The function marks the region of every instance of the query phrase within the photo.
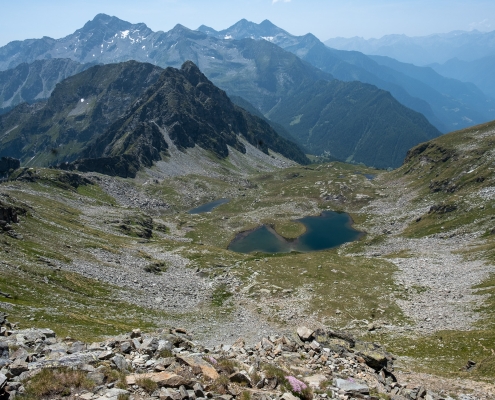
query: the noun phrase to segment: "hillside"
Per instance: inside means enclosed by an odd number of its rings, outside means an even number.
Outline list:
[[[48,60],[37,60],[30,64],[24,63],[19,65],[12,69],[4,71],[0,71],[0,109],[5,108],[13,107],[23,102],[31,103],[38,100],[42,100],[48,98],[55,87],[57,83],[90,67],[96,63],[81,65],[80,63],[67,59],[50,59]]]
[[[401,105],[389,93],[376,91],[373,86],[356,83],[345,83],[337,81],[327,82],[320,81],[308,86],[300,92],[297,98],[283,100],[269,113],[269,117],[283,126],[312,154],[330,156],[342,161],[353,162],[361,162],[369,166],[385,169],[390,167],[395,168],[401,165],[409,148],[420,142],[439,136],[440,132],[430,125],[424,116]]]

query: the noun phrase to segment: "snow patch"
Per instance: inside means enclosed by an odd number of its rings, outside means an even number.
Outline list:
[[[124,30],[126,31],[122,31],[121,34],[121,38],[124,39],[128,36],[130,32],[129,30]]]
[[[80,99],[81,103],[84,103],[84,100],[86,99],[82,98],[81,97],[81,101]]]
[[[275,38],[273,36],[263,37],[263,36],[260,38],[270,42],[274,40]]]
[[[233,39],[232,35],[227,35],[223,38],[226,40],[228,40]]]

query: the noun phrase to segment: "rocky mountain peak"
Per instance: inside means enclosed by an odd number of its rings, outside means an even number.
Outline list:
[[[100,29],[102,28],[114,31],[121,30],[125,30],[129,29],[134,25],[129,22],[124,21],[114,16],[110,16],[106,14],[101,13],[96,15],[94,19],[87,22],[79,31],[91,31],[96,29]]]
[[[186,61],[181,67],[181,71],[183,74],[192,85],[195,86],[202,82],[209,82],[205,75],[201,72],[199,68],[191,61]]]

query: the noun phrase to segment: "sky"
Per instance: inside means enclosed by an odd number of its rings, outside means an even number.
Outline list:
[[[11,41],[46,36],[58,39],[74,32],[99,13],[105,13],[133,23],[144,22],[154,31],[168,31],[178,23],[194,30],[203,24],[218,30],[227,28],[242,18],[258,23],[266,19],[296,36],[311,32],[323,41],[335,37],[350,37],[379,38],[388,34],[405,34],[409,36],[421,36],[458,30],[471,30],[490,31],[495,30],[495,1],[491,0],[321,0],[112,0],[0,0],[0,47]]]

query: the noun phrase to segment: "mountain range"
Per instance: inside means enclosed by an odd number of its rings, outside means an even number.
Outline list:
[[[486,57],[495,55],[495,31],[483,32],[474,30],[470,31],[454,31],[442,34],[434,34],[426,36],[411,37],[404,35],[387,35],[377,39],[365,39],[361,37],[346,38],[340,37],[330,39],[323,42],[329,47],[342,50],[361,52],[365,54],[387,56],[402,62],[418,65],[426,65],[436,63],[442,64],[454,58],[465,61],[472,61]]]
[[[372,84],[391,93],[402,104],[426,116],[428,120],[442,132],[446,132],[495,119],[495,102],[474,85],[447,78],[428,67],[419,67],[389,59],[370,57],[356,51],[342,51],[327,47],[313,35],[294,36],[266,20],[259,24],[243,20],[220,32],[203,25],[198,30],[214,37],[233,40],[248,38],[267,41],[274,43],[320,69],[343,81],[358,81]]]
[[[81,63],[112,63],[132,59],[140,61],[149,61],[155,65],[180,67],[183,62],[191,59],[211,81],[227,92],[229,96],[239,96],[246,100],[274,123],[282,125],[299,143],[317,154],[327,153],[338,159],[367,163],[382,168],[399,166],[409,147],[440,134],[421,116],[397,105],[387,108],[388,103],[395,104],[396,100],[375,87],[358,82],[328,85],[334,79],[332,75],[300,59],[297,55],[286,51],[271,41],[247,38],[236,40],[218,38],[200,31],[192,31],[180,25],[168,32],[153,32],[143,24],[132,24],[101,13],[73,34],[58,40],[46,38],[19,42],[12,42],[0,49],[0,67],[5,68],[42,59],[46,62],[57,57],[65,57]],[[326,101],[313,102],[312,116],[304,115],[296,108],[287,106],[283,112],[280,104],[299,104],[306,95],[306,88],[318,82],[328,93],[322,93],[321,99],[333,98],[331,107]],[[373,153],[372,146],[364,152],[352,147],[331,148],[331,143],[346,141],[350,133],[355,144],[367,142],[364,137],[379,143],[384,130],[391,137],[380,156],[363,156],[366,152]],[[352,98],[359,103],[347,113],[342,113],[343,99],[339,99],[335,91],[352,93]],[[372,98],[384,104],[375,104],[375,109],[390,110],[378,114],[360,103]],[[310,144],[311,132],[315,130],[333,138]],[[338,127],[333,128],[329,121],[339,121]],[[408,137],[407,143],[403,143],[398,137]],[[295,127],[295,120],[300,120],[304,123]],[[366,122],[357,124],[357,120]],[[359,117],[354,113],[359,111]]]

